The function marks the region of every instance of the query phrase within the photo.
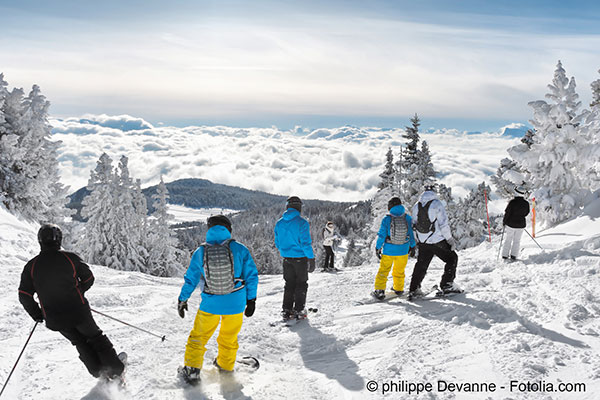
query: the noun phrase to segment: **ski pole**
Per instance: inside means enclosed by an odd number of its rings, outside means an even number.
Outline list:
[[[540,249],[544,250],[544,249],[532,236],[526,229],[524,229],[525,231],[529,236],[536,244],[536,245],[541,248]]]
[[[503,237],[505,229],[505,225],[503,225],[503,231],[502,229],[501,239],[498,252],[497,259],[498,261],[499,259],[502,246]]]
[[[165,335],[161,336],[138,327],[118,319],[98,311],[90,308],[91,310],[92,311],[103,316],[121,323],[123,324],[139,330],[146,333],[159,338],[164,342],[166,340],[166,336]]]
[[[23,347],[16,361],[3,386],[1,391],[0,392],[0,396],[1,396],[5,389],[19,361],[25,350],[25,349],[29,342],[33,334],[35,329],[37,326],[39,322],[36,321]]]

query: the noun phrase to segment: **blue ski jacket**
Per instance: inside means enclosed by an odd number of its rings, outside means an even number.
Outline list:
[[[312,247],[312,242],[309,229],[309,222],[300,216],[300,212],[292,208],[288,208],[277,222],[274,229],[275,244],[282,257],[287,258],[300,258],[305,257],[309,259],[314,259],[314,253]]]
[[[409,240],[406,244],[400,245],[385,242],[386,238],[390,236],[391,220],[391,216],[386,214],[381,223],[376,244],[376,248],[379,249],[383,246],[382,254],[390,256],[402,256],[408,254],[410,248],[414,247],[416,243],[414,236],[411,217],[405,213],[405,208],[401,205],[397,205],[390,209],[390,214],[394,216],[400,216],[405,215],[408,227]]]
[[[256,299],[257,295],[258,277],[257,269],[249,250],[243,245],[235,241],[231,241],[229,246],[233,257],[234,271],[234,277],[241,278],[245,281],[245,288],[225,295],[215,295],[204,293],[205,282],[204,257],[204,249],[201,245],[193,254],[188,269],[184,276],[185,281],[179,296],[179,301],[186,301],[198,286],[202,292],[201,297],[200,310],[211,314],[226,315],[238,314],[244,312],[247,300]],[[216,225],[207,230],[206,242],[212,244],[221,243],[232,237],[230,233],[224,226]],[[237,282],[236,287],[242,286],[242,282]]]

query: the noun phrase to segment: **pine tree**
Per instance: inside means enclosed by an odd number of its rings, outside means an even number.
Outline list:
[[[169,222],[174,218],[168,212],[168,205],[167,201],[169,197],[168,191],[161,176],[161,178],[156,193],[152,195],[154,212],[152,215],[155,218],[150,222],[149,237],[149,242],[148,273],[158,276],[172,276],[182,271],[182,261],[183,255],[181,251],[177,249],[177,240],[174,233],[169,227]]]
[[[0,181],[0,198],[5,206],[29,219],[41,222],[51,222],[60,223],[71,213],[65,208],[66,200],[66,190],[59,180],[57,154],[57,149],[60,143],[50,141],[51,128],[48,122],[48,109],[50,104],[42,94],[38,86],[34,85],[28,96],[24,97],[22,89],[14,89],[10,92],[6,90],[7,85],[1,73],[0,75]]]
[[[115,233],[113,229],[115,217],[113,206],[115,202],[113,197],[115,181],[112,165],[112,159],[104,152],[100,157],[95,168],[90,174],[87,187],[90,193],[83,201],[83,206],[81,212],[82,217],[86,219],[85,229],[81,238],[76,245],[85,260],[89,262],[115,268],[122,269],[118,259],[113,254]]]
[[[510,198],[514,197],[514,187],[520,185],[526,185],[526,179],[524,173],[516,162],[508,157],[501,160],[500,166],[497,170],[496,174],[490,177],[493,185],[494,185],[499,196],[505,198]]]
[[[407,139],[407,148],[405,158],[405,167],[407,164],[411,165],[417,163],[417,158],[419,139],[419,133],[420,120],[416,112],[414,116],[411,120],[412,126],[405,126],[405,134],[402,136]]]
[[[383,171],[380,175],[381,181],[377,188],[381,189],[389,188],[393,191],[395,171],[394,169],[393,154],[390,146],[386,155],[386,163]]]
[[[531,121],[536,133],[533,139],[533,143],[529,148],[525,143],[509,148],[509,153],[526,173],[527,183],[535,190],[534,194],[538,204],[538,215],[542,221],[553,224],[567,219],[576,214],[588,192],[584,183],[586,173],[589,169],[588,161],[581,156],[587,152],[585,136],[581,134],[581,123],[587,115],[578,111],[581,103],[575,90],[575,78],[568,79],[560,61],[559,60],[552,83],[548,87],[551,92],[545,95],[552,103],[541,100],[528,103],[534,110],[534,116]]]
[[[451,226],[453,235],[457,242],[457,248],[462,249],[475,246],[481,243],[485,240],[488,233],[485,198],[484,191],[489,194],[490,188],[483,182],[473,189],[472,189],[467,197],[459,201],[456,212],[460,217],[453,220],[455,226]]]

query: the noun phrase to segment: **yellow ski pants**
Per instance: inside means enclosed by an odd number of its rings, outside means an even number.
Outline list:
[[[187,366],[201,369],[203,365],[204,355],[206,351],[206,344],[214,333],[221,321],[220,331],[217,340],[218,345],[217,364],[222,368],[226,370],[232,371],[235,363],[238,347],[238,335],[241,329],[243,320],[243,313],[231,315],[220,315],[207,313],[199,310],[196,316],[193,328],[189,336],[186,347],[184,365]]]
[[[405,269],[408,259],[408,255],[398,256],[394,256],[382,255],[378,272],[375,279],[375,290],[385,290],[389,273],[393,266],[392,274],[393,280],[393,290],[404,290],[405,273]]]

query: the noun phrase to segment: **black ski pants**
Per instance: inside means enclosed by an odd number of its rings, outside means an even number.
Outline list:
[[[111,342],[96,324],[91,314],[82,321],[72,327],[58,331],[75,346],[79,354],[80,360],[84,363],[90,374],[96,377],[103,375],[110,377],[120,376],[124,369],[124,365],[119,359]]]
[[[440,288],[453,282],[455,277],[458,258],[457,253],[451,249],[451,246],[444,240],[435,244],[418,244],[418,256],[411,279],[410,287],[409,291],[413,291],[420,287],[423,280],[426,274],[433,257],[436,256],[445,262],[444,272],[441,279]]]
[[[284,258],[283,263],[283,275],[285,283],[283,302],[283,310],[289,310],[300,311],[304,310],[306,299],[308,284],[308,259],[304,257],[302,258]]]
[[[332,246],[323,246],[325,250],[326,254],[325,255],[325,261],[323,267],[324,270],[329,269],[334,269],[334,252],[332,248]]]

